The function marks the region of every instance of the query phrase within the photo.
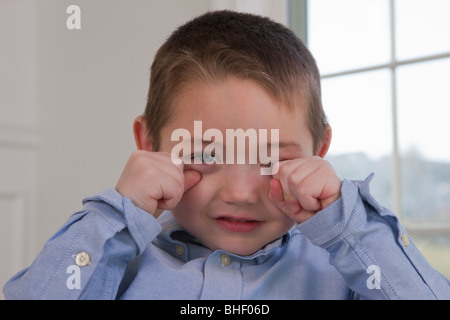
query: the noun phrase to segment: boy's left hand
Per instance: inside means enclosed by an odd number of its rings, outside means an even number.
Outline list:
[[[341,181],[337,175],[329,162],[319,157],[315,156],[313,157],[282,161],[277,163],[279,167],[274,169],[275,173],[270,183],[269,199],[281,210],[297,223],[302,223],[310,218],[319,211],[324,209],[335,201],[340,198]]]

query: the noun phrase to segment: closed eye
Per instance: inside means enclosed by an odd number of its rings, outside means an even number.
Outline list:
[[[271,168],[273,166],[274,162],[269,162],[267,163],[261,163],[260,166],[264,168]]]
[[[272,168],[275,163],[285,160],[286,159],[280,159],[278,160],[273,160],[268,162],[262,163],[260,165],[261,167],[266,168]]]
[[[215,152],[208,153],[202,152],[198,153],[195,153],[191,155],[191,160],[193,164],[208,164],[210,165],[216,163],[222,163],[220,158],[217,156],[216,156]]]

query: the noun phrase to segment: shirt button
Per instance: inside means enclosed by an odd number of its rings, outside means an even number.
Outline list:
[[[401,240],[403,244],[405,247],[409,247],[410,243],[410,242],[407,235],[404,232],[401,236]]]
[[[175,250],[176,254],[180,256],[183,255],[184,251],[184,250],[183,246],[179,245],[176,245]]]
[[[229,255],[225,254],[222,254],[221,256],[221,260],[222,266],[229,266],[231,264],[231,260]]]
[[[75,258],[75,261],[78,266],[82,267],[87,266],[90,262],[90,258],[89,254],[83,251],[83,252],[78,253]]]

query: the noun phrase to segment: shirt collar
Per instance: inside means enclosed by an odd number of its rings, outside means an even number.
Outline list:
[[[178,258],[182,258],[187,262],[189,255],[187,251],[190,248],[185,244],[192,244],[202,246],[207,249],[204,245],[200,243],[197,239],[180,226],[174,217],[171,211],[166,210],[157,218],[162,228],[162,230],[158,238],[164,242],[164,246],[161,242],[161,248],[170,253]],[[290,238],[290,234],[286,233],[281,237],[268,244],[253,254],[248,256],[242,256],[230,253],[228,254],[242,260],[255,260],[256,264],[261,264],[269,258],[274,250],[278,248],[283,247],[287,244]],[[182,257],[173,254],[171,253],[177,251],[174,249],[176,245],[183,245],[186,252]]]

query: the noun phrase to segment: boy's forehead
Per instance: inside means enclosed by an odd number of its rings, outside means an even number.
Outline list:
[[[208,83],[198,82],[191,83],[180,89],[174,97],[170,110],[170,119],[166,125],[174,128],[179,127],[192,128],[193,121],[202,121],[203,128],[234,129],[279,129],[283,128],[287,131],[295,131],[306,125],[305,107],[300,106],[294,110],[279,102],[268,93],[264,88],[254,81],[231,78],[227,80]]]
[[[262,137],[268,136],[267,143],[271,143],[271,130],[276,129],[279,135],[280,150],[299,152],[311,149],[313,144],[312,139],[304,112],[293,112],[286,106],[281,105],[263,88],[255,82],[248,80],[232,79],[235,81],[226,81],[215,83],[191,83],[180,90],[173,100],[170,119],[161,130],[161,144],[168,149],[175,143],[171,138],[174,131],[178,129],[183,129],[189,132],[189,139],[203,141],[205,132],[211,129],[218,130],[223,138],[225,143],[227,130],[234,130],[241,129],[248,133],[253,130],[258,137],[259,144]],[[201,122],[201,127],[194,128],[196,122]],[[259,133],[261,129],[267,130],[267,135],[263,132]]]
[[[160,130],[160,151],[170,151],[173,146],[179,142],[172,140],[173,134],[181,129],[186,133],[187,139],[202,141],[204,133],[210,130],[218,130],[223,138],[224,145],[226,145],[227,130],[234,130],[241,129],[246,132],[253,130],[257,137],[258,143],[262,142],[261,137],[268,137],[267,142],[271,143],[271,130],[278,130],[279,142],[288,142],[285,149],[282,144],[279,149],[296,151],[312,149],[313,140],[303,112],[293,112],[286,106],[280,105],[267,91],[254,81],[249,80],[233,79],[234,81],[223,81],[215,83],[192,82],[177,92],[172,101],[169,119]],[[195,129],[194,122],[201,122],[201,128]],[[302,147],[294,149],[294,143]],[[267,135],[263,132],[259,133],[260,130],[267,130]]]

